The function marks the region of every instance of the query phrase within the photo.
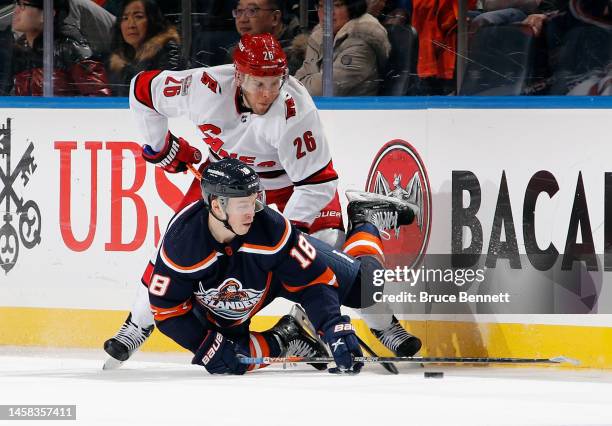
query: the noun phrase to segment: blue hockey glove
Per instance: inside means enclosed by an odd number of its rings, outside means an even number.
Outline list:
[[[202,343],[196,352],[191,364],[196,364],[203,365],[210,374],[232,374],[241,375],[246,372],[248,365],[238,363],[237,354],[249,356],[249,353],[243,350],[233,342],[229,340],[220,333],[215,331],[208,331],[208,332]]]
[[[329,369],[329,373],[350,373],[357,374],[363,366],[363,362],[353,362],[353,356],[363,356],[363,354],[353,327],[348,316],[341,316],[340,318],[328,324],[323,328],[324,332],[323,338],[330,347],[337,367]]]

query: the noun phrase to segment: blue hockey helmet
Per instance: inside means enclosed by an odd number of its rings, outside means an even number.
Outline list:
[[[233,158],[226,158],[211,164],[202,172],[202,178],[200,182],[203,198],[210,211],[212,199],[217,199],[225,212],[229,198],[247,197],[257,193],[255,212],[261,211],[265,204],[265,194],[258,175],[252,168],[238,160]]]

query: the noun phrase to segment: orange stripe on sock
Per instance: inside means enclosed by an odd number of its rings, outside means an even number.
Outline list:
[[[380,253],[374,248],[370,246],[366,245],[357,245],[359,246],[354,246],[349,250],[344,252],[353,257],[369,256],[373,256],[379,258],[380,258]]]
[[[384,254],[382,242],[378,237],[368,232],[357,232],[346,241],[343,246],[343,251],[348,254],[354,257],[367,256],[373,256],[383,263],[384,263]]]
[[[268,344],[266,340],[261,333],[251,332],[250,335],[249,348],[251,357],[266,357],[270,356],[270,349]],[[252,365],[248,367],[247,371],[266,367],[267,363],[262,365]]]
[[[372,234],[368,232],[360,231],[362,232],[357,232],[351,236],[348,240],[346,240],[343,246],[343,249],[356,242],[360,240],[364,240],[372,242],[376,244],[380,247],[381,251],[383,251],[383,247],[381,239]]]

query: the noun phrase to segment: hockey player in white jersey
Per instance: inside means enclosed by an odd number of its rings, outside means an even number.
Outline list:
[[[188,164],[201,162],[200,150],[168,131],[168,117],[186,116],[196,125],[202,137],[200,148],[208,148],[208,158],[200,167],[227,157],[236,158],[253,168],[258,174],[265,189],[268,204],[275,204],[296,227],[338,248],[344,241],[344,229],[337,191],[337,177],[316,107],[306,89],[294,78],[288,75],[286,57],[277,40],[269,34],[242,36],[234,54],[234,64],[180,71],[144,71],[133,79],[130,92],[130,105],[144,139],[143,158],[171,173],[185,171]],[[146,288],[142,286],[130,314],[116,336],[106,341],[103,348],[114,359],[125,362],[153,331],[153,317],[150,310]],[[390,316],[386,324],[370,324],[376,336],[397,354],[412,356],[417,338],[406,333]],[[199,182],[194,180],[178,210],[201,197]],[[154,265],[150,262],[141,281],[148,284]],[[403,342],[409,350],[401,351]]]

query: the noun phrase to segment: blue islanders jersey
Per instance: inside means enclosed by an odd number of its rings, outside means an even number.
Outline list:
[[[148,284],[151,308],[159,329],[182,346],[195,352],[203,339],[207,326],[229,332],[247,326],[253,316],[277,297],[283,297],[301,304],[317,329],[340,315],[340,305],[358,275],[360,265],[359,261],[298,230],[281,214],[267,207],[255,214],[253,223],[247,234],[236,237],[226,245],[215,240],[208,227],[208,212],[202,200],[185,207],[172,219],[160,245],[151,277]],[[206,317],[206,321],[200,321],[194,310]]]

